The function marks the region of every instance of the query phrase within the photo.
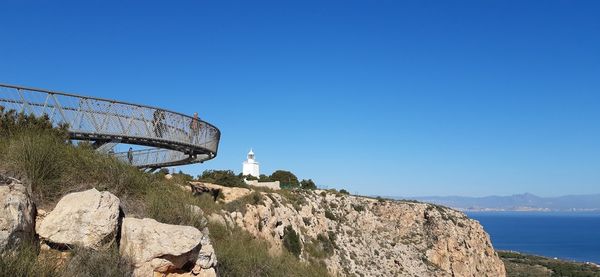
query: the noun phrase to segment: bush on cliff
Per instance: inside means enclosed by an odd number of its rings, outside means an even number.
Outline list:
[[[299,257],[301,253],[302,249],[302,245],[299,236],[292,226],[288,225],[289,226],[286,226],[284,230],[283,245],[290,253],[297,257]]]

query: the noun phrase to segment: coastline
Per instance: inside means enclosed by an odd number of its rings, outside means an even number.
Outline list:
[[[497,250],[500,257],[504,262],[507,273],[507,277],[528,276],[586,276],[595,277],[600,276],[600,265],[592,262],[579,262],[564,260],[556,258],[550,258],[542,256],[525,254],[515,251],[505,251]]]
[[[597,268],[600,269],[600,263],[592,261],[582,261],[574,260],[566,258],[554,257],[550,257],[533,253],[511,250],[499,249],[495,249],[498,253],[507,254],[512,254],[516,255],[533,257],[550,260],[558,261],[567,263],[592,266]]]

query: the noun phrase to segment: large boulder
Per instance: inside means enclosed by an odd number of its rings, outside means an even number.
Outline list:
[[[127,258],[134,266],[134,276],[151,276],[156,272],[167,274],[180,271],[185,268],[193,271],[194,275],[214,271],[212,267],[216,263],[210,242],[204,234],[195,227],[164,224],[152,219],[145,219],[125,218],[122,222],[120,248],[121,255]]]
[[[35,206],[28,193],[26,187],[17,180],[0,175],[0,252],[19,245],[23,241],[34,237]]]
[[[53,211],[46,215],[36,231],[41,239],[52,244],[65,245],[69,246],[76,245],[88,248],[97,249],[107,246],[115,242],[119,224],[120,214],[120,200],[115,196],[108,192],[99,192],[96,188],[81,192],[68,194],[61,199],[56,206]]]

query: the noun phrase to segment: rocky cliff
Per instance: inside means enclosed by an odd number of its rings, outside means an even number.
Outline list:
[[[266,240],[271,244],[273,253],[285,248],[298,254],[302,260],[324,263],[333,275],[354,276],[506,276],[505,268],[492,246],[488,235],[477,221],[467,218],[463,213],[444,207],[423,203],[365,198],[324,191],[271,192],[263,190],[252,195],[251,191],[231,193],[229,188],[221,187],[222,201],[230,203],[241,202],[226,211],[210,216],[209,220],[233,227],[241,227],[258,238]],[[193,190],[207,191],[207,186],[215,190],[215,185],[193,183]],[[300,243],[293,243],[297,237]]]
[[[289,190],[273,191],[263,188],[229,188],[211,184],[195,183],[179,185],[185,193],[168,183],[164,186],[180,193],[178,198],[160,198],[158,202],[171,203],[185,198],[205,200],[194,202],[203,207],[182,203],[183,210],[174,206],[159,206],[173,210],[167,215],[179,217],[193,214],[199,221],[198,227],[166,224],[150,218],[140,218],[121,210],[122,201],[110,192],[93,189],[67,194],[48,212],[36,208],[23,185],[15,179],[0,178],[0,197],[5,205],[0,210],[0,249],[13,249],[27,239],[39,241],[40,256],[47,256],[58,251],[59,259],[56,264],[69,270],[70,260],[76,260],[71,249],[88,249],[99,252],[115,248],[132,273],[112,275],[154,276],[219,276],[218,252],[211,243],[211,234],[206,226],[216,227],[218,234],[242,234],[252,240],[266,241],[268,246],[263,251],[270,250],[271,258],[285,250],[298,258],[286,254],[279,257],[287,257],[309,269],[320,268],[319,273],[297,274],[293,276],[324,276],[326,268],[332,276],[506,276],[504,265],[493,248],[487,235],[478,222],[468,218],[461,212],[435,205],[406,201],[398,201],[352,196],[333,191],[311,190]],[[226,253],[223,270],[232,265],[231,253]],[[264,276],[259,269],[255,273],[235,276]],[[241,248],[234,255],[251,256]]]

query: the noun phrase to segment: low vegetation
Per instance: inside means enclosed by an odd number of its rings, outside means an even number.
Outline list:
[[[225,204],[224,203],[223,209],[229,212],[238,212],[245,213],[247,204],[254,205],[263,205],[264,203],[264,196],[259,192],[255,191],[250,194],[235,200],[229,203]]]
[[[325,266],[319,264],[315,264],[300,262],[298,258],[286,251],[277,256],[271,256],[268,252],[269,246],[266,241],[258,240],[246,232],[238,228],[231,230],[225,230],[222,225],[212,224],[209,227],[211,231],[211,237],[215,242],[215,246],[219,260],[218,269],[219,273],[223,276],[241,277],[246,276],[256,277],[263,276],[285,276],[298,277],[329,276]]]
[[[38,259],[39,249],[33,242],[26,242],[13,252],[11,253],[4,253],[0,258],[0,271],[3,276],[28,277],[29,276],[39,276],[46,277],[61,276],[58,270],[57,263],[48,259]]]
[[[330,256],[334,253],[335,243],[329,239],[329,235],[318,234],[316,239],[314,239],[309,243],[305,244],[306,252],[313,258],[322,259]]]
[[[507,252],[499,251],[498,253],[500,257],[504,262],[508,277],[532,276],[530,277],[555,276],[584,277],[600,277],[600,267],[595,265],[552,259],[538,256],[528,255],[512,252]]]
[[[203,228],[208,225],[219,262],[218,271],[223,276],[328,276],[327,269],[322,265],[303,262],[298,259],[297,245],[301,245],[291,231],[287,232],[288,250],[280,255],[270,255],[267,243],[256,239],[241,229],[228,229],[218,224],[209,224],[191,206],[198,206],[206,215],[226,209],[242,209],[246,203],[258,204],[265,200],[260,192],[253,193],[236,203],[220,204],[207,195],[195,196],[179,187],[192,177],[184,174],[175,174],[171,180],[165,180],[165,171],[154,174],[145,173],[108,155],[99,154],[87,143],[75,144],[67,140],[65,125],[54,129],[47,118],[37,118],[4,111],[0,108],[0,172],[19,178],[28,185],[38,207],[51,209],[60,198],[67,193],[95,188],[113,193],[121,199],[125,214],[129,216],[153,218],[161,222]],[[127,261],[122,260],[115,249],[97,251],[73,249],[67,263],[60,263],[58,258],[40,254],[38,245],[30,243],[11,253],[0,253],[0,272],[5,276],[127,276],[130,269]],[[201,180],[234,186],[242,186],[239,176],[224,172],[211,171],[200,176]]]
[[[329,210],[325,210],[325,217],[331,220],[336,221],[337,221],[337,218],[333,212]]]
[[[248,187],[244,181],[243,176],[237,175],[231,170],[206,170],[198,178],[199,181],[204,182],[217,184],[228,187]]]
[[[302,251],[302,243],[301,243],[299,235],[297,233],[293,228],[294,227],[287,225],[284,230],[283,245],[288,251],[296,257],[299,257]]]
[[[363,212],[365,210],[365,206],[363,205],[358,205],[353,204],[352,206],[355,211],[359,212]]]
[[[70,254],[68,261],[57,251],[51,251],[44,253],[40,253],[38,245],[33,242],[27,242],[11,253],[4,253],[0,258],[0,271],[3,276],[26,277],[31,276],[52,277],[56,276],[69,277],[79,277],[83,276],[88,277],[119,277],[131,275],[131,268],[127,260],[121,258],[116,247],[112,247],[108,249],[96,251],[81,249],[73,249]]]

